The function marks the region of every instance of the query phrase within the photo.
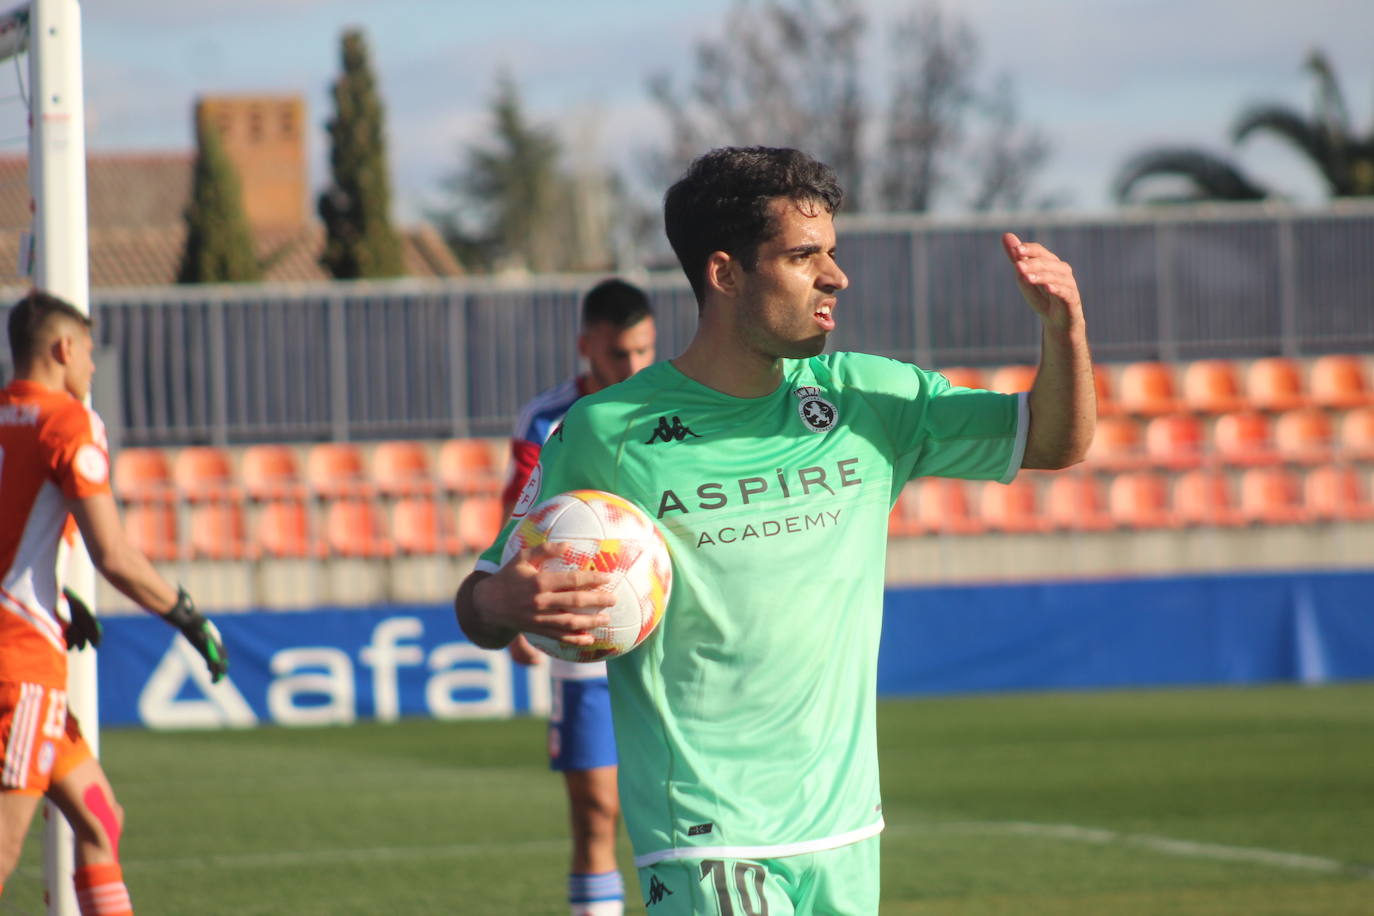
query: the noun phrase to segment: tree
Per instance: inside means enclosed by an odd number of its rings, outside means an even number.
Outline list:
[[[590,166],[565,170],[563,145],[550,127],[534,123],[527,115],[513,77],[499,73],[490,105],[491,131],[488,140],[464,147],[460,166],[442,181],[449,202],[427,214],[437,223],[462,263],[473,270],[518,269],[540,272],[608,267],[612,186],[610,177]]]
[[[390,223],[390,192],[384,134],[384,113],[369,62],[363,32],[349,29],[341,39],[342,74],[332,85],[335,114],[326,124],[330,140],[331,185],[319,196],[318,209],[326,229],[326,241],[322,261],[334,277],[345,279],[399,276],[404,272],[400,240]]]
[[[236,171],[221,143],[217,128],[204,113],[198,111],[196,119],[197,155],[193,170],[191,199],[185,211],[187,235],[179,273],[179,282],[186,283],[254,282],[261,278],[262,271],[254,252],[254,244],[242,201],[241,185]]]
[[[1374,125],[1365,136],[1356,135],[1346,109],[1344,98],[1329,61],[1321,51],[1310,51],[1304,66],[1318,82],[1314,114],[1307,116],[1275,103],[1257,103],[1244,109],[1231,129],[1232,142],[1237,145],[1256,133],[1269,133],[1287,142],[1317,168],[1333,197],[1374,196]],[[1114,183],[1115,196],[1123,203],[1132,200],[1140,185],[1163,174],[1182,177],[1187,184],[1186,200],[1256,200],[1271,196],[1275,192],[1244,173],[1241,166],[1221,155],[1188,147],[1146,150],[1132,157],[1123,167]]]
[[[701,41],[697,49],[694,75],[685,89],[676,89],[668,75],[653,76],[648,89],[669,123],[670,143],[654,160],[658,184],[675,177],[697,155],[715,146],[764,144],[799,147],[834,167],[846,192],[846,209],[927,211],[945,197],[984,209],[1023,201],[1034,175],[1048,156],[1048,144],[1038,132],[1020,126],[1010,83],[1004,80],[987,93],[978,87],[978,44],[968,25],[933,1],[911,8],[886,26],[893,62],[887,84],[876,91],[860,78],[877,56],[867,44],[869,21],[856,0],[739,0],[728,15],[719,39]],[[970,121],[982,129],[969,132]]]

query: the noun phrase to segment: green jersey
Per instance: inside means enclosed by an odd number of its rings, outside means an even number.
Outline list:
[[[919,475],[1011,481],[1019,468],[1028,423],[1024,397],[951,387],[940,374],[872,355],[842,353],[784,362],[784,382],[771,395],[746,400],[702,387],[665,361],[575,404],[546,446],[522,505],[579,487],[612,491],[636,503],[657,520],[671,551],[674,573],[671,602],[659,627],[638,649],[607,664],[618,750],[621,804],[639,867],[674,858],[773,858],[827,849],[872,836],[882,829],[875,727],[876,669],[880,633],[888,514],[904,483]],[[481,570],[496,570],[510,524],[477,565]]]

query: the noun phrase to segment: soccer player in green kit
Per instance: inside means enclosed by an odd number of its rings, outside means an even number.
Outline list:
[[[833,216],[842,198],[832,170],[795,149],[726,148],[699,157],[665,196],[665,228],[700,303],[699,331],[682,354],[576,403],[547,445],[514,516],[542,499],[577,487],[608,490],[632,500],[657,519],[675,563],[672,599],[659,629],[638,649],[608,664],[620,770],[621,801],[649,916],[871,915],[878,912],[881,809],[875,727],[876,669],[881,624],[887,515],[905,482],[920,475],[1010,481],[1020,468],[1061,468],[1082,460],[1096,424],[1094,385],[1080,299],[1070,266],[1039,244],[1002,236],[1013,280],[1042,321],[1040,369],[1031,392],[1017,396],[955,388],[936,372],[858,352],[821,355],[848,281],[838,262]],[[476,644],[496,649],[524,630],[584,645],[610,599],[596,590],[609,574],[539,569],[560,548],[545,544],[498,565],[509,525],[458,590],[456,609],[461,628]]]

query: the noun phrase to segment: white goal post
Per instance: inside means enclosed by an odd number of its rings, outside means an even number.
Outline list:
[[[89,315],[85,129],[79,0],[35,0],[0,17],[0,61],[28,51],[29,112],[28,175],[34,213],[28,259],[33,286],[59,296]],[[44,867],[49,916],[79,916],[73,885],[74,851],[72,832],[59,812],[49,803],[45,834]],[[70,655],[69,707],[81,722],[87,742],[98,753],[98,717],[95,652],[87,651]],[[67,562],[65,582],[94,607],[95,572],[80,539]]]

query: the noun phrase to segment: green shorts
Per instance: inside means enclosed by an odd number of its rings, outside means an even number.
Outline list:
[[[880,837],[874,836],[860,842],[820,852],[772,859],[673,859],[637,870],[648,916],[866,916],[873,916],[879,912],[880,876]]]

